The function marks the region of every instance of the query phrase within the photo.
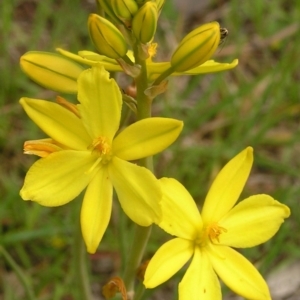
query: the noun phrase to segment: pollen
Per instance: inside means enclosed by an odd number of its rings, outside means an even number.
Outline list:
[[[218,223],[211,223],[207,228],[207,232],[208,236],[211,241],[212,242],[217,241],[219,244],[219,237],[222,233],[223,232],[227,232],[227,229],[219,226]]]

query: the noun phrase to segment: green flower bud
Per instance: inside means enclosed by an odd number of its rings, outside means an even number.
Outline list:
[[[21,68],[27,76],[40,85],[44,87],[58,92],[69,93],[77,93],[77,80],[80,74],[84,69],[84,68],[75,62],[69,59],[57,54],[45,52],[30,51],[24,54],[20,59],[20,64]]]
[[[180,43],[172,56],[171,61],[172,68],[177,72],[181,72],[189,70],[198,66],[202,64],[208,60],[214,53],[218,46],[220,41],[220,25],[216,22],[212,22],[203,25],[197,28],[184,37],[184,38]]]
[[[132,30],[135,36],[141,43],[146,44],[150,42],[153,38],[156,31],[158,15],[157,6],[155,2],[148,1],[141,7],[135,15],[132,21]]]
[[[157,8],[157,12],[158,10],[159,14],[165,2],[165,0],[156,0]]]
[[[138,6],[136,2],[133,0],[111,0],[111,4],[115,14],[122,20],[129,21],[130,21],[138,10]]]
[[[97,0],[98,7],[99,9],[104,11],[109,20],[110,20],[115,24],[122,24],[122,23],[115,14],[111,5],[111,0]]]
[[[93,42],[99,53],[106,56],[110,58],[117,59],[126,55],[127,51],[127,45],[124,37],[117,27],[109,21],[95,14],[90,14],[88,21],[88,25],[90,36]]]

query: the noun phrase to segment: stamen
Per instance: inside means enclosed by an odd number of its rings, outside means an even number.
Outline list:
[[[227,232],[227,229],[219,226],[218,223],[213,223],[209,226],[208,226],[207,230],[209,238],[213,243],[215,239],[219,244],[219,237],[222,232]]]
[[[84,173],[88,174],[94,171],[94,170],[98,164],[102,161],[102,157],[101,157],[97,158],[97,159],[89,170],[88,170]]]
[[[111,145],[107,138],[105,137],[98,137],[94,139],[92,143],[88,148],[89,149],[100,156],[101,160],[98,160],[96,161],[99,162],[101,161],[102,164],[106,164],[107,163],[111,160],[112,154],[111,149]]]
[[[76,105],[68,101],[62,97],[58,96],[56,98],[56,102],[73,113],[79,118],[81,118],[80,113]]]
[[[99,137],[95,139],[94,139],[92,143],[89,147],[89,149],[93,149],[91,150],[99,152],[100,155],[106,155],[110,153],[111,149],[110,144],[108,142],[106,137]]]

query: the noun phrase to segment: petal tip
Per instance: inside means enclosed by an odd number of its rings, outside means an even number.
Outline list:
[[[244,152],[245,158],[245,159],[249,159],[252,163],[253,161],[253,157],[254,151],[253,147],[249,146],[242,152]]]
[[[247,153],[249,154],[253,154],[254,150],[253,147],[249,146],[246,148]]]
[[[20,191],[19,194],[21,198],[25,201],[33,200],[30,198],[32,198],[26,190],[25,188],[24,190],[24,186]]]

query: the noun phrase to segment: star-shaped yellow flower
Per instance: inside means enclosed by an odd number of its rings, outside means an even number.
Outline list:
[[[263,243],[269,239],[276,233],[283,222],[290,214],[289,208],[267,195],[262,194],[249,197],[234,206],[240,195],[250,172],[253,160],[253,148],[248,147],[232,159],[220,172],[213,183],[206,197],[201,216],[191,196],[181,184],[174,179],[164,178],[160,180],[163,192],[162,209],[162,222],[158,225],[169,233],[177,237],[167,242],[159,249],[151,260],[146,270],[144,283],[147,288],[153,288],[169,279],[173,275],[191,258],[191,262],[179,286],[179,300],[218,300],[222,298],[218,277],[231,289],[240,295],[248,299],[255,299],[264,300],[271,299],[267,284],[259,273],[249,261],[231,247],[251,247]]]
[[[95,252],[109,222],[112,206],[113,186],[115,189],[119,200],[124,211],[133,221],[142,226],[147,226],[160,220],[161,212],[159,204],[162,195],[160,185],[156,178],[148,169],[129,162],[158,153],[175,141],[182,129],[182,122],[174,119],[160,118],[150,118],[138,121],[118,133],[121,117],[122,97],[118,87],[114,80],[109,79],[109,73],[101,66],[96,66],[82,72],[78,80],[78,99],[80,104],[74,105],[60,98],[62,105],[48,101],[24,98],[19,101],[28,115],[50,138],[36,141],[29,141],[25,143],[24,149],[26,154],[34,154],[42,157],[29,170],[20,193],[23,199],[35,201],[46,206],[60,206],[74,199],[83,190],[87,187],[84,197],[81,212],[81,224],[83,236],[89,252]]]

